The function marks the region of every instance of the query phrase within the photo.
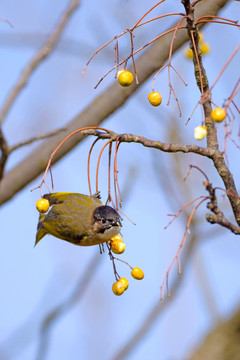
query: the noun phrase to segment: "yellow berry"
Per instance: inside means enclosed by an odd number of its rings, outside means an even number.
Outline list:
[[[212,120],[216,122],[220,122],[224,120],[226,116],[226,112],[224,108],[216,107],[218,108],[216,108],[211,111],[211,116]]]
[[[187,47],[184,49],[184,54],[187,58],[192,60],[193,58],[193,52],[191,48]]]
[[[112,285],[112,290],[115,295],[119,296],[123,294],[125,290],[124,284],[122,282],[118,281],[116,282]]]
[[[116,254],[122,254],[125,250],[126,245],[124,243],[122,240],[115,240],[111,242],[111,248],[112,252],[114,252]]]
[[[125,278],[120,278],[118,281],[122,283],[124,285],[124,289],[127,290],[128,288],[128,280]]]
[[[204,55],[205,55],[209,53],[210,51],[210,45],[206,43],[201,43],[200,46],[200,50],[203,56]]]
[[[157,91],[153,92],[152,92],[148,94],[148,99],[151,105],[155,106],[159,106],[160,105],[162,101],[162,97],[160,93]]]
[[[118,73],[118,76],[117,76],[119,84],[124,87],[128,87],[129,86],[132,84],[134,78],[132,73],[129,71],[123,70],[122,72],[122,68]]]
[[[138,280],[142,280],[144,278],[144,274],[142,270],[138,267],[136,267],[132,269],[131,273],[132,277]]]
[[[200,125],[201,126],[197,126],[194,130],[194,135],[195,139],[200,140],[201,140],[206,136],[207,132],[206,126]]]
[[[111,240],[113,241],[117,240],[123,242],[123,239],[121,235],[116,235],[112,237]]]
[[[40,199],[36,202],[36,206],[37,210],[41,213],[46,213],[48,210],[50,206],[50,204],[48,200],[43,198],[41,199]]]

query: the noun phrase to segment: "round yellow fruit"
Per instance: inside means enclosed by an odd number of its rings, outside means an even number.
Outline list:
[[[128,288],[128,284],[129,286],[128,280],[125,278],[120,278],[118,281],[122,283],[124,285],[124,289],[127,290]]]
[[[212,120],[216,122],[220,122],[224,120],[226,116],[226,112],[224,108],[216,107],[218,108],[216,108],[211,111],[211,116]]]
[[[46,199],[39,199],[36,203],[36,207],[39,212],[41,213],[45,213],[49,210],[50,204],[48,200]]]
[[[193,52],[191,48],[190,47],[186,47],[184,50],[184,54],[186,58],[187,56],[187,58],[192,60],[193,58]]]
[[[142,280],[144,278],[144,274],[142,270],[138,267],[136,267],[132,269],[131,273],[132,277],[138,280]]]
[[[209,53],[210,51],[210,45],[207,43],[201,43],[200,46],[200,50],[203,56],[204,55],[205,55]]]
[[[125,290],[124,284],[122,282],[118,281],[116,282],[112,285],[112,290],[115,295],[119,296],[123,294]]]
[[[125,250],[126,246],[122,240],[115,240],[111,242],[111,249],[113,253],[118,254],[122,254]]]
[[[131,85],[133,81],[134,78],[132,73],[129,71],[123,70],[122,72],[122,68],[118,73],[117,77],[118,79],[119,84],[124,87],[127,87]]]
[[[113,236],[111,239],[113,241],[117,240],[123,242],[123,240],[122,236],[118,234],[118,235]]]
[[[148,99],[151,105],[155,106],[159,106],[160,105],[162,101],[162,97],[160,93],[157,91],[153,92],[152,92],[148,94]]]
[[[201,126],[197,126],[194,130],[194,135],[195,139],[200,140],[201,140],[205,137],[207,133],[207,129],[206,126],[200,125]]]

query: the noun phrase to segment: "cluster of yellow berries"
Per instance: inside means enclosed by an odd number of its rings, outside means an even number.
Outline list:
[[[123,241],[123,237],[122,239],[121,235],[115,235],[115,236],[111,238],[110,245],[111,251],[116,254],[122,254],[125,250],[126,247],[124,242]]]
[[[112,286],[112,290],[115,295],[119,296],[123,294],[128,288],[128,280],[125,278],[120,278],[119,280],[115,282]],[[131,273],[132,277],[138,280],[142,280],[144,278],[144,274],[142,270],[138,267],[136,267],[132,269]]]
[[[125,244],[121,235],[114,235],[109,242],[110,248],[113,253],[118,254],[122,254],[125,250]],[[112,285],[112,290],[115,295],[122,295],[125,290],[127,290],[128,286],[128,280],[125,278],[120,278]],[[47,212],[49,210],[50,204],[48,200],[43,198],[40,198],[36,203],[36,207],[39,213],[43,214]],[[131,273],[132,277],[138,280],[139,280],[143,279],[144,275],[143,271],[140,268],[136,267],[134,268],[130,268],[132,269]]]
[[[222,122],[226,117],[226,112],[224,108],[217,107],[211,111],[211,119],[215,122]],[[207,130],[206,126],[200,125],[201,126],[197,126],[194,130],[194,135],[195,139],[200,140],[202,140],[207,134]]]
[[[121,236],[119,235],[115,235],[117,236],[112,237],[110,243],[110,247],[112,252],[116,254],[122,254],[125,250],[125,245]],[[128,289],[128,280],[125,278],[119,278],[112,286],[112,290],[114,294],[118,296],[123,295],[124,291]],[[132,277],[138,280],[142,280],[144,278],[144,274],[142,270],[138,267],[134,267],[136,268],[132,268],[131,273]]]
[[[133,83],[134,77],[132,73],[131,72],[124,69],[120,69],[117,74],[117,78],[120,85],[124,87],[128,87],[129,86]],[[149,102],[151,105],[156,107],[160,105],[162,101],[162,96],[158,91],[154,91],[148,94],[148,98]]]
[[[200,31],[199,33],[199,47],[202,55],[205,55],[209,53],[210,51],[210,45],[208,43],[204,42],[204,37],[202,33]],[[186,47],[184,50],[184,54],[187,58],[192,60],[193,58],[193,51],[190,47]]]
[[[36,203],[36,207],[40,214],[41,213],[45,213],[49,210],[50,204],[48,200],[43,198],[39,199]]]

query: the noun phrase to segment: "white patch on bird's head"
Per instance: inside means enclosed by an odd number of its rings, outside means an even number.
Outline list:
[[[121,226],[114,226],[108,229],[104,229],[106,230],[102,233],[100,232],[97,234],[98,238],[102,239],[103,240],[105,239],[106,241],[111,239],[114,236],[120,233],[121,229]]]

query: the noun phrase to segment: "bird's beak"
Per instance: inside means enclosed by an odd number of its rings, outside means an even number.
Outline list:
[[[119,220],[115,222],[114,223],[113,225],[115,226],[122,227],[121,221]]]

